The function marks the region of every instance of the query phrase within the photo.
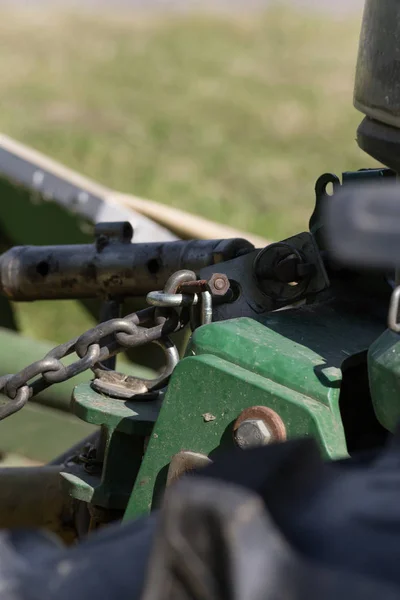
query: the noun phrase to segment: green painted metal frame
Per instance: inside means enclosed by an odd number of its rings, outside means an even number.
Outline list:
[[[184,359],[176,367],[132,492],[125,516],[128,520],[148,512],[159,505],[165,487],[169,465],[173,456],[183,450],[201,453],[213,458],[220,451],[233,446],[232,426],[235,420],[245,408],[257,405],[265,405],[277,412],[283,421],[289,438],[313,436],[318,441],[323,455],[328,458],[345,457],[347,450],[339,403],[343,363],[351,356],[366,350],[382,331],[382,324],[355,310],[347,313],[328,305],[316,305],[293,310],[275,312],[261,322],[245,318],[215,323],[198,329],[193,336]],[[209,421],[202,416],[209,412],[216,418]]]
[[[68,413],[71,413],[71,396],[75,385],[86,384],[90,376],[87,372],[81,374],[70,380],[50,387],[42,392],[21,411],[9,419],[0,423],[0,452],[17,454],[39,462],[45,462],[49,461],[63,452],[96,429],[95,425]],[[44,356],[54,347],[54,343],[31,339],[8,329],[0,328],[0,375],[17,372],[27,365]],[[125,362],[122,368],[126,373],[140,377],[154,378],[154,371]]]
[[[104,445],[103,464],[100,472],[89,473],[83,465],[79,464],[73,469],[62,473],[63,481],[63,488],[67,495],[102,508],[125,509],[143,456],[145,438],[150,435],[159,413],[160,407],[160,400],[144,402],[133,402],[114,399],[105,396],[94,391],[89,384],[83,384],[74,389],[73,395],[72,411],[79,418],[93,425],[100,426],[102,431],[102,441]]]
[[[373,406],[377,418],[383,427],[389,431],[394,432],[400,420],[400,335],[388,330],[374,342],[369,349],[368,358],[369,379]]]
[[[322,454],[328,458],[345,457],[347,450],[340,410],[340,394],[343,364],[351,357],[370,348],[368,359],[374,407],[379,420],[387,429],[392,429],[400,414],[399,389],[400,359],[400,337],[389,332],[382,334],[382,324],[349,303],[337,309],[333,304],[318,304],[272,313],[260,322],[244,318],[212,324],[197,330],[191,339],[184,358],[174,372],[164,402],[143,403],[114,400],[97,393],[87,383],[87,373],[76,381],[81,383],[74,391],[73,411],[80,420],[69,417],[72,438],[79,431],[84,434],[100,426],[104,448],[103,472],[87,472],[81,464],[72,471],[63,473],[63,489],[72,497],[101,507],[124,510],[127,521],[148,512],[161,502],[171,458],[183,450],[205,454],[212,459],[221,451],[233,446],[232,425],[243,409],[257,405],[267,406],[277,412],[285,424],[288,437],[311,436],[318,441]],[[75,243],[91,240],[91,230],[80,218],[68,215],[60,208],[45,202],[35,203],[35,195],[0,178],[0,192],[8,201],[0,238],[2,243]],[[1,344],[7,351],[2,353],[3,372],[14,372],[27,363],[48,351],[51,347],[35,342],[31,348],[25,339],[4,330],[0,334]],[[61,413],[32,405],[22,412],[19,427],[33,426],[45,414],[48,423],[57,421]],[[44,392],[41,401],[64,409],[69,405],[71,381]],[[15,327],[10,307],[5,300],[2,325]],[[6,423],[8,432],[12,438],[12,421]],[[145,438],[149,438],[145,456],[143,447]],[[18,432],[17,417],[12,420]],[[45,455],[49,448],[37,451]],[[213,416],[211,420],[203,416],[207,413]]]

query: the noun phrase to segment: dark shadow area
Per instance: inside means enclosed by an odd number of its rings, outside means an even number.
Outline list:
[[[272,330],[286,338],[320,355],[325,364],[318,365],[316,373],[323,384],[327,383],[322,372],[326,368],[333,367],[340,368],[349,357],[364,351],[387,329],[387,312],[389,304],[391,289],[383,274],[378,276],[349,273],[341,273],[340,277],[333,279],[330,289],[319,295],[317,303],[307,304],[296,308],[273,313],[261,319],[262,323]]]
[[[369,386],[367,358],[367,353],[365,352],[357,356],[352,357],[343,363],[343,377],[339,401],[340,410],[345,432],[347,446],[349,454],[365,451],[384,446],[388,433],[377,420],[373,407]]]
[[[161,505],[166,486],[169,467],[169,464],[166,464],[158,473],[154,484],[151,509],[152,511],[160,507]]]
[[[221,454],[237,447],[234,442],[233,437],[233,432],[234,420],[228,424],[223,433],[221,437],[219,445],[214,448],[209,454],[209,458],[213,461],[217,459]]]

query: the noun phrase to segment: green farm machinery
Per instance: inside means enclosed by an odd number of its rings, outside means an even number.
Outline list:
[[[157,215],[157,206],[106,189],[3,136],[0,155],[1,218],[0,297],[1,449],[24,455],[36,464],[0,468],[0,525],[5,531],[22,528],[44,528],[60,537],[68,545],[83,546],[96,529],[107,530],[111,523],[129,525],[165,509],[170,517],[183,518],[175,495],[182,489],[183,504],[196,505],[185,475],[205,473],[232,451],[237,461],[255,451],[295,444],[298,439],[312,440],[325,464],[343,464],[362,453],[381,451],[389,443],[400,419],[400,282],[399,259],[400,204],[397,179],[400,172],[399,9],[395,0],[367,0],[361,37],[354,104],[365,116],[356,136],[360,147],[382,163],[382,168],[321,175],[315,183],[316,202],[308,230],[273,244],[235,232],[212,237],[213,225],[199,222],[197,239],[182,223],[183,215]],[[78,301],[97,324],[61,345],[32,341],[20,335],[15,324],[15,302]],[[279,596],[225,595],[176,591],[176,595],[157,585],[144,598],[274,598]],[[160,545],[150,571],[163,573]]]

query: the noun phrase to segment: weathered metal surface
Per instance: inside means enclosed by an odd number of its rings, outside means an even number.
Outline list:
[[[119,431],[129,435],[135,434],[145,436],[150,434],[154,423],[157,418],[161,404],[160,400],[144,402],[127,401],[110,398],[98,393],[88,383],[77,386],[73,391],[73,396],[71,409],[74,414],[84,421],[93,425],[104,425],[110,429]]]
[[[31,398],[53,384],[66,381],[90,369],[94,372],[96,378],[93,386],[96,390],[117,398],[129,398],[136,394],[151,393],[167,384],[168,379],[179,360],[179,352],[168,335],[181,330],[190,322],[192,331],[199,326],[211,323],[213,314],[212,297],[209,291],[202,291],[200,297],[199,312],[182,312],[171,308],[160,311],[153,307],[129,314],[123,318],[115,318],[101,323],[85,332],[81,335],[53,348],[42,358],[31,363],[15,374],[8,374],[0,377],[0,391],[8,398],[8,402],[0,406],[0,420],[5,418],[21,410]],[[104,367],[104,363],[118,353],[123,352],[130,348],[146,345],[153,342],[162,347],[166,356],[166,364],[162,373],[151,380],[126,375]],[[193,271],[182,270],[174,273],[166,281],[164,295],[175,297],[171,292],[186,280],[193,281],[197,277]],[[61,361],[73,353],[77,355],[77,359],[66,365]],[[114,232],[115,226],[120,231],[124,224],[106,224],[103,229],[111,228]],[[106,243],[115,246],[119,245],[118,239],[111,243],[107,236]],[[125,244],[129,243],[128,235]],[[194,294],[189,299],[194,300]]]
[[[342,376],[341,364],[352,355],[367,349],[372,342],[383,332],[384,325],[369,315],[362,314],[356,307],[336,306],[333,302],[316,305],[304,306],[298,309],[274,312],[259,322],[248,319],[239,319],[213,324],[212,327],[201,329],[196,333],[188,350],[189,355],[212,354],[296,391],[316,400],[335,410]]]
[[[0,328],[0,376],[10,373],[15,373],[21,371],[27,364],[35,362],[40,356],[44,356],[50,352],[54,346],[49,342],[34,340],[16,333],[7,329]],[[87,382],[88,378],[87,372],[76,376],[69,381],[59,383],[51,388],[45,389],[32,400],[40,404],[48,405],[63,411],[70,412],[71,393],[74,385]],[[150,379],[154,376],[154,372],[144,367],[133,366],[126,362],[124,365],[124,371],[127,375],[143,377]]]
[[[211,277],[209,281],[205,280],[195,280],[181,283],[177,289],[178,293],[187,294],[199,294],[205,291],[209,291],[214,296],[224,296],[228,291],[230,286],[228,277],[222,273],[214,273]]]
[[[158,504],[163,491],[164,481],[171,457],[183,449],[201,453],[213,458],[216,451],[233,447],[233,423],[244,408],[254,405],[268,405],[279,414],[285,423],[289,437],[313,435],[324,445],[325,454],[329,456],[346,455],[346,448],[339,415],[332,412],[328,406],[220,358],[208,354],[184,359],[177,367],[151,438],[126,511],[125,518],[133,518],[148,511]],[[203,415],[210,411],[216,418],[212,421],[204,422]]]
[[[213,321],[220,321],[235,318],[239,316],[257,318],[271,311],[305,299],[309,295],[322,291],[330,284],[318,249],[312,236],[305,232],[284,240],[281,244],[286,248],[286,257],[295,250],[304,258],[305,262],[313,266],[313,274],[297,286],[283,283],[269,274],[264,278],[258,271],[259,262],[263,263],[266,255],[268,259],[268,266],[274,268],[276,245],[269,254],[269,247],[262,250],[255,250],[233,259],[226,261],[221,269],[229,279],[233,296],[230,303],[216,304],[213,313]],[[200,279],[208,279],[212,276],[215,269],[206,267],[199,271]]]
[[[260,436],[260,442],[264,438],[265,444],[270,443],[284,441],[286,440],[286,428],[280,416],[273,410],[265,406],[253,406],[242,411],[234,423],[233,430],[234,437],[239,446],[244,445],[254,445],[251,440],[247,440],[248,437],[254,438],[254,433],[250,436],[243,431],[244,424],[250,421],[253,422],[252,426],[255,430],[260,429],[262,434],[262,428],[266,428],[264,434]]]
[[[113,399],[97,393],[89,384],[83,384],[74,389],[72,409],[75,415],[84,421],[101,427],[102,440],[94,455],[94,468],[88,469],[84,463],[68,466],[62,474],[64,492],[70,496],[96,506],[112,510],[125,508],[143,456],[145,437],[150,435],[159,413],[161,403],[160,399],[144,402],[135,402]]]
[[[153,327],[146,328],[142,325],[154,322],[154,312],[151,308],[127,316],[123,319],[114,319],[90,329],[80,336],[55,347],[42,358],[25,367],[16,374],[7,374],[0,378],[0,390],[10,400],[0,406],[0,420],[18,411],[25,406],[28,400],[53,384],[70,380],[119,352],[126,350],[126,348],[143,345],[161,339],[170,322],[165,316]],[[65,365],[60,361],[73,353],[78,356],[77,360]],[[172,314],[172,324],[171,333],[179,325]]]
[[[256,447],[265,446],[273,443],[273,438],[269,429],[264,421],[260,419],[246,419],[239,424],[234,430],[234,439],[237,446],[243,450]]]
[[[97,391],[111,397],[121,399],[134,399],[134,395],[152,393],[167,385],[169,378],[180,359],[178,351],[176,347],[167,336],[154,342],[163,350],[165,357],[165,365],[162,371],[152,379],[142,378],[136,376],[132,376],[113,370],[106,370],[102,368],[95,369],[95,378],[92,383],[92,387]]]
[[[234,423],[244,409],[256,406],[265,406],[273,410],[283,422],[288,438],[310,436],[316,438],[324,455],[331,458],[347,455],[347,449],[339,405],[339,400],[342,377],[341,365],[352,356],[366,350],[382,331],[383,324],[355,309],[347,311],[331,305],[317,305],[299,309],[272,313],[260,323],[250,319],[238,319],[216,323],[196,330],[188,349],[187,356],[177,367],[173,375],[158,419],[153,431],[126,513],[126,519],[132,518],[149,510],[160,501],[170,458],[182,450],[205,454],[211,458],[220,450],[234,445],[233,434]],[[216,418],[207,421],[202,417],[209,412]]]
[[[0,257],[0,281],[2,293],[14,300],[85,298],[92,298],[101,295],[126,296],[145,296],[148,292],[163,288],[171,274],[184,268],[189,268],[197,272],[204,268],[236,257],[240,251],[252,250],[253,246],[246,240],[199,240],[188,242],[176,242],[140,244],[112,243],[99,251],[95,244],[56,246],[26,246],[14,247]]]
[[[155,309],[151,307],[128,315],[122,319],[113,319],[101,323],[86,331],[82,335],[57,346],[51,350],[42,358],[25,367],[19,372],[15,374],[8,374],[0,378],[0,391],[8,398],[8,402],[0,406],[0,420],[15,413],[25,406],[28,400],[53,384],[69,380],[79,374],[91,369],[95,372],[103,361],[129,348],[142,346],[154,342],[163,344],[170,357],[167,367],[171,371],[178,359],[177,350],[166,334],[180,330],[187,321],[182,323],[182,317],[172,310],[163,315],[156,314]],[[77,355],[77,359],[66,365],[61,360],[74,353]],[[165,378],[165,373],[160,375],[152,385],[161,384]]]
[[[340,402],[344,365],[363,354],[382,331],[382,323],[366,310],[361,312],[358,295],[341,291],[348,281],[332,270],[333,293],[326,293],[329,282],[319,247],[311,234],[305,232],[260,251],[244,240],[176,242],[136,245],[130,244],[131,228],[109,223],[98,228],[94,245],[13,248],[0,258],[0,277],[4,292],[12,299],[105,297],[119,306],[122,296],[139,296],[161,288],[173,305],[172,309],[153,308],[105,323],[60,346],[9,379],[0,381],[10,399],[17,399],[22,391],[35,393],[31,380],[40,375],[43,387],[64,380],[89,367],[109,386],[102,389],[117,397],[126,383],[138,384],[126,375],[107,371],[99,374],[99,363],[130,346],[145,344],[182,329],[191,316],[192,330],[198,327],[186,352],[186,358],[177,365],[166,392],[156,386],[157,396],[142,396],[125,401],[97,393],[89,384],[79,386],[74,392],[72,412],[83,421],[100,429],[94,442],[63,467],[62,488],[66,495],[88,504],[94,521],[108,521],[125,512],[126,520],[159,506],[166,485],[194,468],[207,464],[220,452],[236,444],[243,448],[298,437],[315,437],[325,458],[345,457],[348,444]],[[299,302],[312,302],[322,291],[328,299],[293,310],[269,312]],[[60,360],[74,350],[79,360],[64,366]],[[313,220],[317,231],[321,233],[318,210]],[[321,184],[321,196],[326,197],[327,178]],[[202,327],[214,315],[216,323]],[[134,386],[128,392],[147,392]],[[115,308],[103,305],[106,312]],[[116,384],[111,392],[110,381]]]

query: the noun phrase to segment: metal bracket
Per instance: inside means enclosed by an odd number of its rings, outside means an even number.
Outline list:
[[[88,469],[84,461],[66,465],[62,473],[62,485],[66,494],[84,502],[107,509],[123,510],[127,504],[143,455],[145,438],[150,435],[161,406],[161,399],[145,402],[123,401],[106,397],[92,389],[89,384],[82,384],[74,389],[71,410],[77,417],[91,424],[101,426],[99,442],[91,459],[91,465],[98,465],[96,469]]]
[[[264,249],[252,251],[220,265],[220,269],[228,277],[233,295],[232,302],[223,304],[216,304],[213,309],[213,320],[217,321],[240,317],[248,317],[257,318],[270,312],[302,300],[308,296],[324,290],[329,286],[329,280],[317,245],[312,235],[305,232],[269,246]],[[307,267],[309,272],[298,278],[297,282],[290,281],[286,282],[280,280],[279,263],[294,254],[297,258],[299,266]],[[203,268],[199,274],[202,279],[209,279],[212,274],[212,268]]]

